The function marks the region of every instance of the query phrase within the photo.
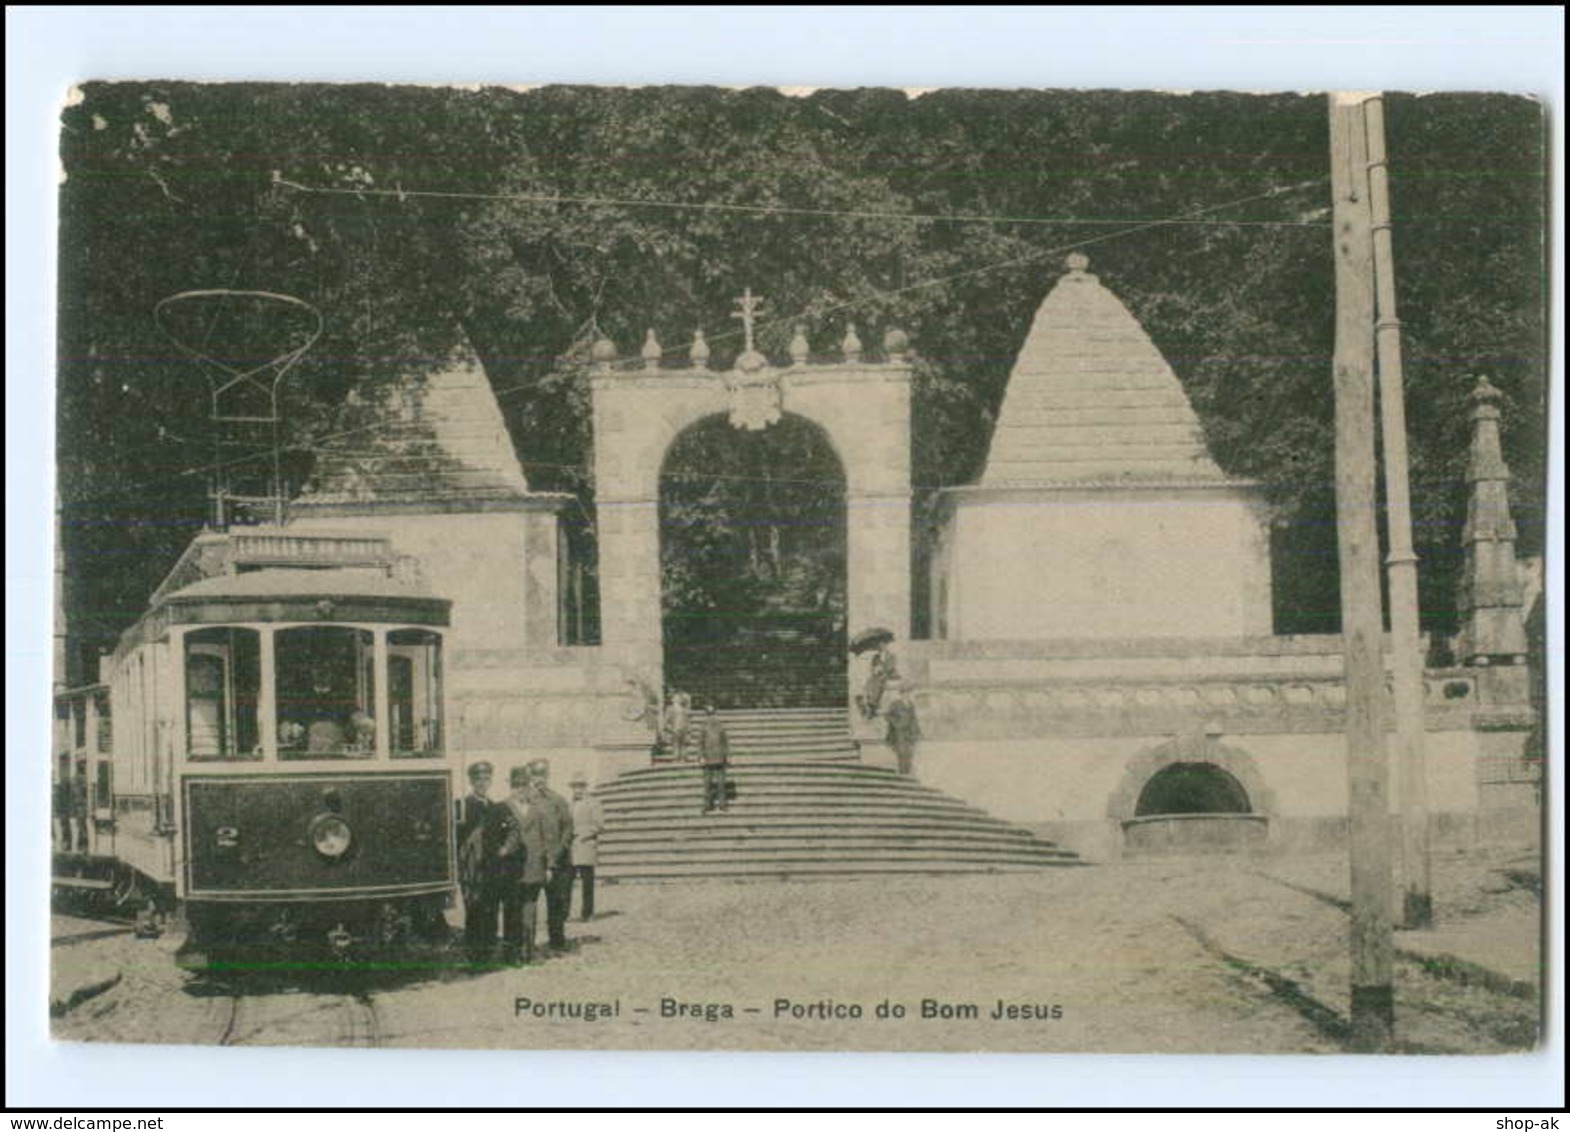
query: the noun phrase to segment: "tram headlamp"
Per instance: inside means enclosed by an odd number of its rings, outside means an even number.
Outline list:
[[[344,819],[335,814],[321,814],[313,820],[310,831],[311,842],[315,850],[322,856],[330,860],[343,857],[351,847],[353,840],[351,828]]]

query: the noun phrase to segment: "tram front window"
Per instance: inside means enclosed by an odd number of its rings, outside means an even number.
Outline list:
[[[438,755],[441,749],[440,688],[440,636],[427,630],[397,630],[388,634],[388,688],[392,756],[397,757],[425,757]]]
[[[212,628],[192,631],[185,635],[185,659],[188,753],[191,759],[253,759],[261,757],[258,730],[258,707],[260,676],[259,634],[252,629]]]
[[[369,758],[375,755],[374,645],[372,632],[333,626],[312,626],[278,631],[275,638],[278,749],[282,759]]]

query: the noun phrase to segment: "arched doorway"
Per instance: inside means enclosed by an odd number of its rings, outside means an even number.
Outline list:
[[[1134,816],[1138,818],[1183,814],[1246,814],[1252,812],[1248,794],[1238,779],[1220,767],[1208,762],[1176,762],[1167,766],[1150,777],[1139,795]]]
[[[724,707],[782,707],[844,705],[846,684],[846,475],[824,429],[792,413],[758,432],[733,427],[722,413],[691,424],[672,441],[662,463],[659,482],[660,567],[663,663],[665,685]]]

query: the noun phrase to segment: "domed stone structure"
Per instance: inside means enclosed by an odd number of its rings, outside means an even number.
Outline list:
[[[1017,355],[979,484],[945,491],[946,521],[934,570],[934,624],[967,639],[1109,638],[1267,635],[1272,629],[1268,532],[1259,486],[1225,477],[1208,452],[1197,417],[1170,366],[1123,303],[1088,270],[1088,257],[1076,252],[1067,258],[1067,272],[1043,301]],[[1011,571],[1008,583],[999,582],[999,569]]]

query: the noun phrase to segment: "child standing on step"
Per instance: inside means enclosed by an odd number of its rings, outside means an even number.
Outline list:
[[[686,693],[672,690],[668,696],[662,731],[666,757],[677,762],[685,761],[691,724],[691,696]]]

